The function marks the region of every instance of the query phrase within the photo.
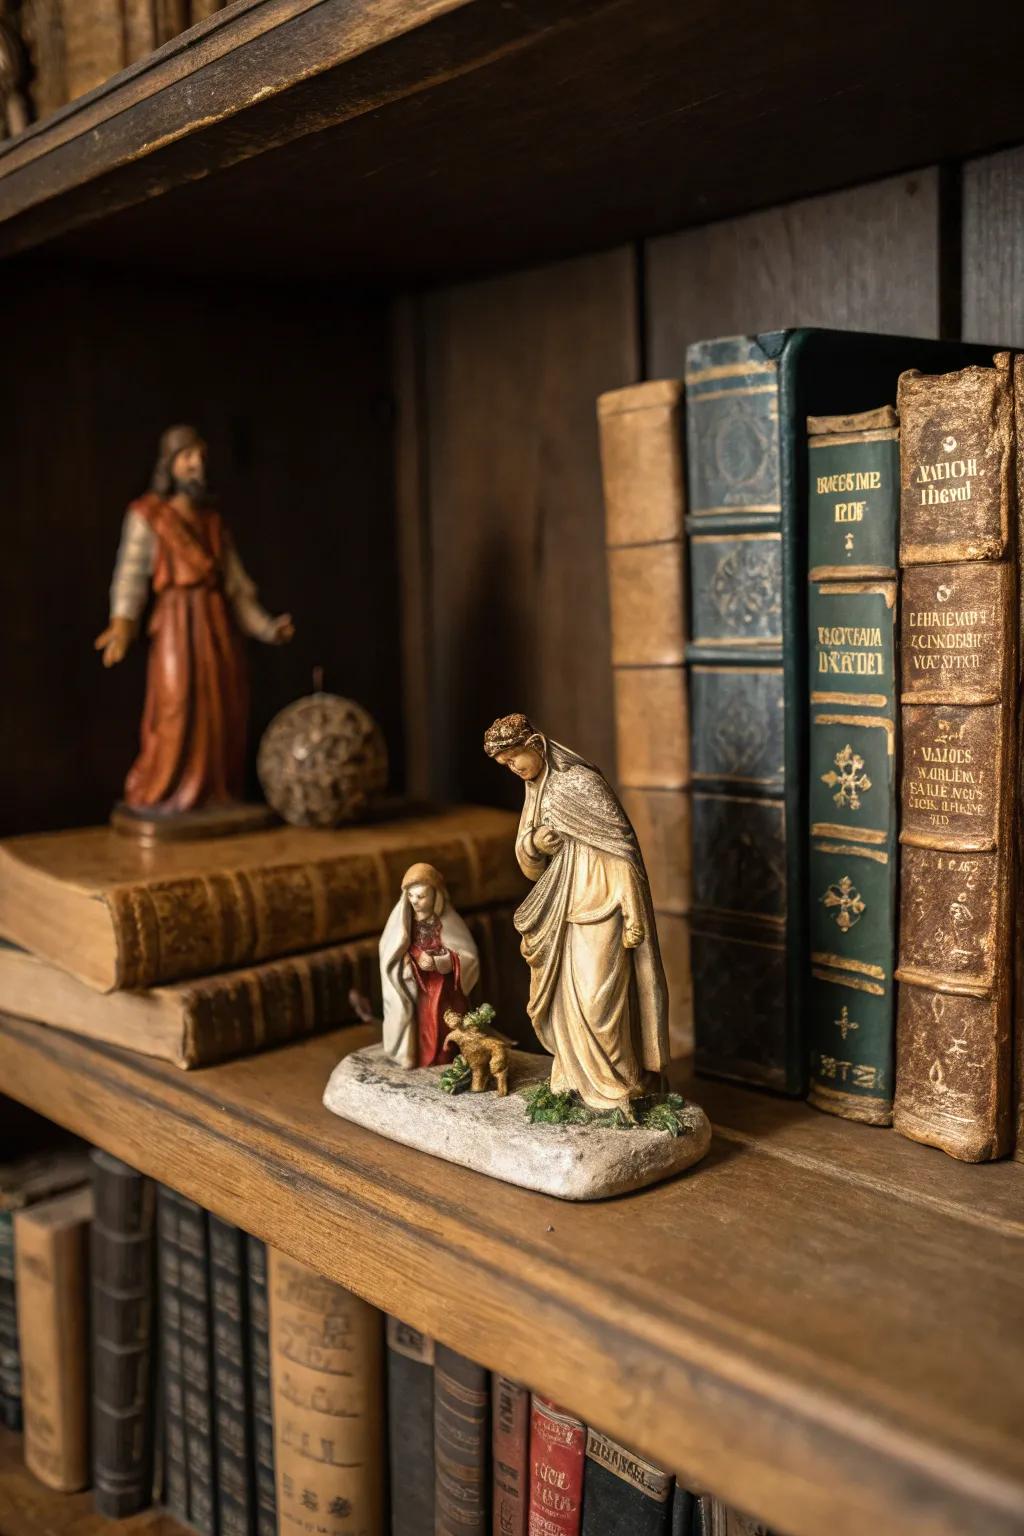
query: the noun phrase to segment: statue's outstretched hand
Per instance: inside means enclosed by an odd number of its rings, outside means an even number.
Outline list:
[[[637,948],[645,941],[646,935],[644,926],[639,920],[627,920],[624,922],[622,943],[624,948],[629,949]]]
[[[102,653],[103,665],[108,668],[120,662],[124,657],[135,636],[136,628],[136,621],[123,617],[113,617],[108,625],[94,641],[94,648]]]
[[[293,638],[295,633],[295,627],[291,615],[286,613],[275,618],[273,622],[273,629],[271,643],[277,645],[285,644]]]

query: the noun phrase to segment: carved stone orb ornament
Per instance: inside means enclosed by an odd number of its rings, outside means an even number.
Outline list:
[[[268,804],[291,825],[333,827],[363,815],[371,799],[386,787],[388,771],[387,749],[381,730],[366,710],[355,701],[319,691],[288,706],[273,718],[261,740],[256,769]]]

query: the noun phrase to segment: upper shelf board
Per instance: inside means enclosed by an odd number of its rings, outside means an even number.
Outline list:
[[[0,148],[0,257],[40,247],[94,261],[150,265],[199,274],[341,277],[386,285],[466,275],[596,248],[938,161],[956,159],[1024,139],[1024,95],[1018,84],[1024,46],[1024,6],[1006,8],[997,26],[964,28],[962,8],[921,0],[865,0],[852,20],[773,0],[444,0],[235,0],[234,4]]]

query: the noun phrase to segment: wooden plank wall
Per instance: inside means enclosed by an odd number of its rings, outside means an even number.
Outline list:
[[[518,805],[519,786],[501,779],[479,753],[480,732],[495,714],[522,707],[552,734],[612,772],[614,759],[608,620],[594,404],[598,392],[648,377],[681,375],[686,345],[697,338],[800,324],[821,324],[938,335],[944,310],[943,181],[935,168],[652,240],[635,251],[623,249],[432,293],[403,307],[405,344],[414,334],[418,366],[400,375],[399,421],[417,417],[415,506],[400,509],[421,531],[403,585],[430,596],[407,654],[431,655],[431,665],[406,684],[410,763],[435,793]]]
[[[963,212],[962,235],[963,273],[963,336],[968,340],[1024,347],[1024,146],[968,163],[963,170]]]
[[[9,275],[3,325],[9,356],[30,358],[11,392],[16,404],[0,415],[4,557],[0,562],[0,607],[7,658],[0,705],[0,833],[105,820],[136,750],[146,647],[139,644],[119,668],[105,672],[91,644],[106,621],[108,588],[125,505],[148,487],[159,431],[176,420],[194,420],[210,441],[210,475],[247,567],[271,611],[292,610],[298,635],[288,648],[250,647],[252,702],[250,757],[271,714],[310,689],[313,666],[324,665],[327,686],[363,700],[383,724],[402,772],[401,702],[394,682],[399,670],[399,605],[394,537],[387,307],[309,288],[180,283],[63,273],[27,265]]]

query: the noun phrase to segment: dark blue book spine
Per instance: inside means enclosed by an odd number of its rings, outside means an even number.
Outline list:
[[[258,1536],[277,1536],[278,1528],[276,1494],[269,1336],[269,1314],[266,1246],[260,1239],[250,1235],[246,1239],[249,1350],[248,1355],[249,1390],[252,1407],[252,1468],[255,1530]]]
[[[669,1536],[674,1478],[592,1428],[588,1428],[584,1472],[581,1536],[660,1536]]]

